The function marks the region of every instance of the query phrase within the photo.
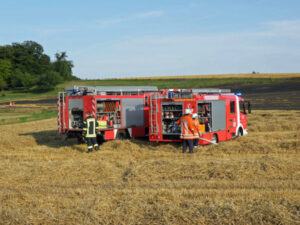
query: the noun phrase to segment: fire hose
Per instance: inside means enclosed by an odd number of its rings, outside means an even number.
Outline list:
[[[203,140],[215,145],[219,145],[218,144],[210,140],[204,138],[200,138],[198,139]]]

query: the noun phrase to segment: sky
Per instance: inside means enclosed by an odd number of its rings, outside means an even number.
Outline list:
[[[300,0],[212,0],[208,1],[200,0],[183,1],[177,0],[117,0],[105,1],[87,0],[83,1],[75,0],[0,0],[0,45],[4,45],[29,40],[35,41],[43,46],[44,52],[54,60],[54,53],[66,51],[69,59],[74,62],[73,75],[83,79],[97,79],[130,77],[209,74],[249,73],[253,71],[264,73],[281,73],[300,72]]]

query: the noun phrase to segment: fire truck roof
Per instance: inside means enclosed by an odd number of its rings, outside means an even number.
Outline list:
[[[231,93],[231,90],[229,89],[210,88],[199,88],[197,89],[165,89],[162,91],[175,92],[187,92],[195,94],[218,94]]]
[[[99,94],[105,92],[112,92],[116,93],[129,92],[135,92],[139,93],[144,92],[153,92],[158,91],[158,88],[155,86],[79,86],[73,85],[75,86],[69,86],[65,87],[66,92],[69,93],[73,93],[75,89],[76,90],[81,92],[86,91],[91,94]]]

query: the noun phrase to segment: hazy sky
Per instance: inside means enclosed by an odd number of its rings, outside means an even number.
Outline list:
[[[204,1],[154,0],[116,0],[106,1],[36,0],[0,0],[0,45],[4,45],[27,40],[32,40],[41,44],[44,48],[45,53],[53,59],[56,52],[65,51],[74,64],[73,74],[81,78],[98,78],[140,76],[199,74],[245,73],[255,71],[268,73],[275,72],[300,72],[300,0],[209,0]]]

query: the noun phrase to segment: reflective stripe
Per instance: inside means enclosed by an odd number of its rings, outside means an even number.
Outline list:
[[[184,135],[188,135],[189,134],[188,131],[188,127],[187,120],[181,120],[181,133]]]
[[[192,136],[195,138],[199,138],[199,134],[197,133],[196,133]]]
[[[184,128],[182,120],[180,126],[181,124],[181,134],[182,136],[184,132]]]
[[[194,134],[182,134],[182,136],[194,136]]]
[[[239,128],[241,127],[240,118],[240,111],[239,100],[238,96],[235,96],[236,100],[236,104],[234,105],[236,105],[236,109],[234,110],[236,110],[237,120],[236,135],[237,136],[238,136]]]
[[[183,120],[183,124],[185,128],[185,134],[188,134],[188,125],[186,120]]]
[[[195,138],[192,134],[191,136],[181,135],[180,138],[183,139],[195,139]]]
[[[192,134],[181,134],[182,137],[194,137],[194,135]]]
[[[88,117],[84,123],[84,127],[83,129],[87,131],[86,137],[96,137],[96,122],[95,118],[91,117]]]
[[[93,97],[92,102],[92,115],[95,119],[96,115],[96,112],[95,114],[96,110],[96,107],[97,103],[95,97]]]

